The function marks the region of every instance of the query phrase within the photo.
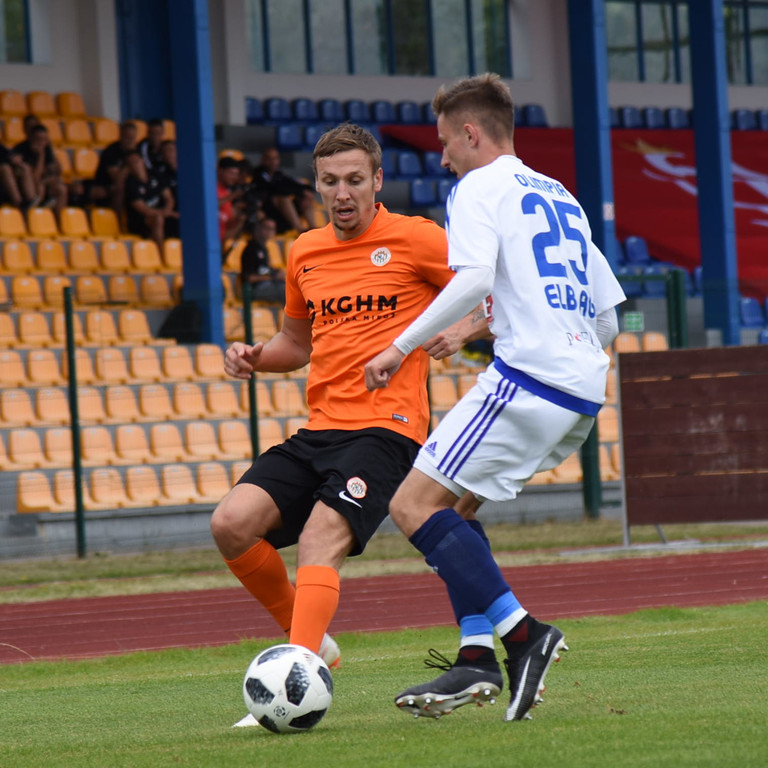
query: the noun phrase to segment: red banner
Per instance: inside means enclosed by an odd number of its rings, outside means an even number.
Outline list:
[[[693,130],[631,130],[613,130],[611,136],[617,237],[621,240],[630,235],[641,236],[647,241],[650,253],[657,260],[676,264],[690,271],[700,263],[696,167]],[[762,298],[768,295],[768,132],[732,132],[732,165],[734,184],[734,207],[740,289],[743,294]],[[562,182],[569,189],[576,190],[573,136],[572,129],[550,128],[546,129],[518,128],[515,133],[515,151],[527,165]],[[385,126],[382,132],[422,150],[441,151],[434,126],[392,126]]]

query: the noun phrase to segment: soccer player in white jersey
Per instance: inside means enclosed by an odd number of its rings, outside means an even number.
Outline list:
[[[513,149],[514,107],[509,90],[497,75],[486,74],[441,87],[433,101],[444,164],[460,178],[447,204],[449,265],[457,274],[429,306],[391,345],[368,363],[365,370],[368,389],[385,388],[406,355],[487,298],[495,359],[428,438],[390,504],[390,516],[449,587],[462,631],[458,660],[433,681],[408,689],[395,698],[398,706],[417,715],[438,716],[466,703],[493,698],[503,683],[493,652],[493,629],[499,634],[506,656],[511,698],[504,720],[522,720],[539,699],[547,669],[566,645],[561,630],[530,617],[504,580],[476,520],[467,522],[454,511],[457,500],[468,490],[480,502],[512,500],[534,473],[555,467],[584,443],[603,401],[609,360],[604,349],[619,332],[615,308],[625,297],[604,256],[592,242],[589,224],[579,203],[560,183],[525,166]]]

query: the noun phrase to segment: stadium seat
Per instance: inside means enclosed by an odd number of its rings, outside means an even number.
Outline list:
[[[227,420],[219,423],[217,429],[217,435],[219,447],[219,454],[222,459],[231,460],[244,460],[252,458],[252,447],[249,430],[244,422],[240,420]],[[282,442],[282,431],[278,419],[266,419],[260,418],[258,422],[259,435],[261,440],[263,422],[271,422],[277,425],[280,438],[277,442]],[[262,452],[271,446],[260,443],[259,447]]]
[[[26,367],[28,382],[35,386],[58,386],[65,383],[61,372],[56,354],[51,349],[33,349],[27,354]]]
[[[0,237],[7,238],[25,238],[29,235],[25,220],[20,210],[10,206],[0,206]]]
[[[234,486],[251,466],[253,462],[246,460],[233,461],[230,467],[231,484]]]
[[[277,126],[276,137],[276,144],[279,149],[289,151],[293,151],[301,149],[304,145],[304,131],[302,126],[294,123],[287,123]]]
[[[162,369],[165,377],[170,381],[193,381],[197,378],[195,372],[192,357],[188,348],[180,345],[170,345],[162,348],[161,359]]]
[[[757,343],[760,344],[768,344],[768,328],[763,328],[758,332]]]
[[[625,258],[628,265],[639,265],[644,266],[649,264],[651,260],[646,241],[642,237],[636,236],[628,236],[624,242],[624,248]]]
[[[412,208],[423,208],[433,206],[438,203],[434,181],[417,178],[410,181],[410,200]]]
[[[86,239],[92,236],[88,219],[84,209],[75,207],[64,207],[59,214],[59,228],[62,235],[68,237],[80,239]]]
[[[211,461],[199,464],[196,473],[196,482],[199,502],[216,504],[231,490],[229,475],[225,466],[220,462]]]
[[[80,147],[73,150],[72,161],[73,171],[76,177],[86,180],[92,179],[95,175],[99,161],[99,155],[97,151],[91,148],[85,147]]]
[[[49,275],[43,278],[43,296],[44,302],[47,308],[61,308],[64,304],[64,289],[68,287],[71,288],[71,279],[62,275]]]
[[[397,122],[397,116],[395,107],[392,102],[385,100],[375,100],[370,104],[371,116],[373,121],[380,124]]]
[[[256,406],[259,417],[264,416],[274,416],[274,406],[270,389],[264,380],[259,379],[256,383],[255,391],[256,401]],[[248,392],[247,386],[243,386],[241,390],[241,407],[244,412],[248,413],[249,409]],[[244,385],[248,383],[244,382]]]
[[[634,280],[622,280],[622,277],[633,277],[641,275],[643,267],[635,265],[625,265],[619,267],[615,273],[627,298],[636,298],[642,296],[643,290],[643,286],[642,282]]]
[[[90,210],[90,228],[93,236],[105,238],[118,238],[120,235],[120,228],[117,214],[111,208],[97,207]]]
[[[620,480],[620,474],[615,467],[613,463],[611,452],[608,445],[599,445],[599,467],[601,480],[604,482],[614,482]]]
[[[634,129],[643,127],[641,115],[639,109],[632,106],[618,107],[619,123],[620,128],[629,128]]]
[[[181,272],[183,264],[183,248],[181,239],[177,238],[165,238],[163,245],[163,262],[166,268],[175,272]]]
[[[128,385],[112,385],[104,389],[104,404],[107,422],[122,424],[142,420],[134,390]]]
[[[287,379],[273,381],[271,387],[272,402],[274,407],[274,415],[284,417],[298,415],[303,415],[307,413],[307,406],[305,398],[296,381]]]
[[[654,351],[663,351],[669,348],[667,337],[660,332],[647,331],[643,333],[641,340],[641,347],[643,352]]]
[[[55,238],[59,237],[59,232],[57,223],[53,211],[49,208],[36,207],[27,210],[27,226],[30,236],[38,238]]]
[[[532,103],[523,105],[522,109],[524,126],[528,127],[548,127],[548,124],[544,108],[539,104]]]
[[[731,126],[732,130],[755,130],[758,128],[754,111],[747,109],[734,109],[731,113]]]
[[[65,121],[63,135],[64,145],[71,148],[86,147],[90,147],[93,142],[93,136],[89,125],[84,119],[74,118]]]
[[[108,300],[107,289],[103,280],[99,275],[82,275],[75,278],[74,292],[75,300],[79,305],[85,305],[106,304]]]
[[[284,434],[286,439],[297,433],[299,429],[306,427],[307,423],[307,416],[300,416],[298,417],[290,417],[285,420],[285,429]]]
[[[556,483],[571,484],[582,482],[583,476],[579,452],[577,451],[568,457],[558,466],[553,471],[554,477]]]
[[[632,353],[641,351],[640,340],[636,334],[628,332],[620,332],[613,341],[613,348],[615,353]]]
[[[0,91],[0,115],[7,116],[24,116],[27,112],[27,103],[24,94],[17,90],[13,89],[5,89]]]
[[[264,112],[261,100],[253,97],[246,97],[245,101],[246,123],[249,124],[261,124],[264,120]]]
[[[97,381],[92,359],[87,350],[80,348],[75,348],[75,357],[76,380],[79,385],[91,384]],[[62,375],[66,381],[69,375],[67,356],[62,356]]]
[[[41,513],[63,511],[67,509],[55,501],[48,477],[44,472],[37,470],[28,470],[20,473],[18,478],[17,493],[17,509],[19,513]]]
[[[763,131],[768,131],[768,109],[763,108],[755,110],[756,129]]]
[[[119,340],[119,336],[113,314],[109,311],[98,309],[95,309],[86,311],[85,318],[85,332],[88,342],[97,345],[105,345],[116,344]]]
[[[131,262],[129,254],[125,244],[120,240],[102,242],[100,250],[101,265],[104,270],[108,272],[127,272],[131,271]]]
[[[53,342],[47,316],[41,312],[33,311],[28,311],[20,314],[17,319],[17,325],[18,341],[21,346],[40,347],[52,346]]]
[[[619,426],[618,413],[616,408],[605,404],[600,410],[597,417],[597,423],[599,439],[601,443],[612,443],[619,441]]]
[[[92,509],[118,509],[127,506],[128,501],[120,472],[113,467],[101,467],[93,470],[90,475],[89,491],[92,504],[88,506]]]
[[[128,383],[131,379],[126,360],[123,351],[118,347],[103,347],[96,350],[94,354],[94,368],[98,383],[107,385]]]
[[[11,278],[11,299],[12,303],[16,308],[23,309],[35,309],[43,307],[45,303],[43,297],[40,283],[37,278],[26,275],[17,275]]]
[[[605,404],[615,405],[617,401],[617,378],[615,369],[611,368],[607,373],[606,386],[606,397]]]
[[[162,467],[160,472],[161,478],[160,483],[161,489],[160,504],[165,505],[180,505],[197,503],[197,492],[196,483],[190,467],[184,464],[167,464]]]
[[[440,179],[437,184],[437,195],[438,201],[442,204],[446,203],[450,194],[456,183],[456,179],[452,177]]]
[[[142,419],[148,421],[164,421],[173,417],[173,409],[168,389],[161,384],[144,384],[139,387],[138,398],[139,409]]]
[[[19,389],[0,389],[0,426],[4,427],[32,426],[39,422],[34,409],[32,398],[27,390]]]
[[[28,242],[21,240],[8,240],[3,243],[2,256],[2,260],[4,271],[8,273],[28,274],[35,271],[35,260]]]
[[[184,430],[184,441],[185,449],[189,456],[198,461],[205,460],[210,460],[219,458],[220,451],[214,427],[209,421],[191,421],[186,424]]]
[[[422,117],[420,105],[413,101],[399,101],[396,106],[396,111],[398,122],[406,124],[417,124],[422,122]]]
[[[666,126],[671,129],[686,129],[691,127],[691,121],[688,111],[679,107],[672,107],[665,110],[665,118]]]
[[[79,418],[84,422],[97,423],[102,423],[107,421],[107,415],[105,411],[100,389],[92,386],[84,386],[78,388],[77,393]]]
[[[85,117],[87,113],[82,96],[76,92],[62,92],[57,94],[55,98],[58,114],[64,117]]]
[[[739,302],[739,309],[741,325],[744,327],[759,327],[765,325],[765,318],[761,304],[757,299],[750,297],[740,297]]]
[[[16,328],[13,317],[7,312],[0,312],[0,349],[12,348],[18,345],[19,341],[16,331]]]
[[[194,363],[195,371],[198,377],[209,379],[226,379],[227,377],[223,369],[224,361],[224,354],[222,350],[218,345],[211,343],[196,344],[194,350]]]
[[[27,112],[35,115],[41,118],[53,117],[58,116],[56,105],[53,96],[50,92],[46,91],[35,90],[26,93]]]
[[[417,152],[408,150],[403,150],[398,154],[397,158],[396,175],[400,178],[413,178],[420,177],[423,172],[420,158]]]
[[[172,395],[172,403],[176,416],[182,419],[203,419],[207,417],[208,411],[201,386],[196,383],[190,382],[178,382],[173,386]]]
[[[139,296],[138,291],[134,277],[130,275],[120,274],[108,276],[106,280],[107,284],[107,292],[110,304],[129,304],[133,306],[139,303]]]
[[[47,130],[50,143],[55,150],[57,149],[63,152],[68,159],[68,155],[62,146],[64,143],[64,135],[61,129],[61,124],[58,118],[46,117],[48,118],[41,118],[40,122]],[[63,174],[63,167],[62,169],[62,176]],[[71,165],[68,160],[68,164]]]
[[[181,461],[189,458],[185,450],[181,434],[177,426],[172,423],[161,423],[151,425],[149,442],[152,461],[162,462]]]
[[[111,434],[108,428],[104,426],[84,426],[80,432],[80,445],[82,462],[84,466],[102,466],[115,463],[117,459]]]
[[[174,306],[175,302],[172,295],[168,282],[164,276],[155,274],[143,275],[140,279],[140,302],[145,305],[160,308],[166,308]]]
[[[641,110],[641,116],[643,127],[650,129],[663,129],[665,125],[664,113],[659,107],[646,107]]]
[[[423,103],[421,108],[422,116],[422,122],[426,124],[430,124],[432,125],[436,124],[437,120],[436,116],[433,110],[431,101]]]
[[[118,317],[118,331],[121,341],[130,345],[145,344],[152,344],[154,341],[146,314],[143,310],[135,309],[120,310]]]
[[[126,469],[125,478],[126,495],[128,500],[127,506],[134,507],[152,507],[158,505],[161,494],[160,484],[155,470],[148,466],[134,466]]]
[[[446,375],[432,375],[429,380],[429,395],[431,408],[440,411],[446,411],[453,407],[458,400],[458,395],[455,382],[452,376]]]
[[[264,119],[266,123],[277,124],[290,121],[292,117],[290,105],[286,98],[278,97],[270,97],[263,101],[264,115]]]
[[[344,111],[340,101],[334,98],[324,98],[317,102],[319,119],[323,122],[335,124],[344,121]]]
[[[438,177],[445,177],[451,175],[449,171],[442,166],[442,154],[439,152],[427,151],[422,154],[424,169],[425,176]]]
[[[26,136],[24,131],[22,118],[19,116],[5,116],[2,137],[2,142],[11,147],[25,140]]]
[[[131,257],[133,269],[142,273],[146,273],[159,272],[163,270],[163,264],[161,254],[157,244],[151,240],[138,239],[133,241],[131,249]]]
[[[93,243],[89,241],[73,241],[69,247],[69,266],[72,271],[76,273],[88,272],[94,273],[99,271],[99,264],[97,251]]]
[[[115,453],[119,464],[141,464],[145,462],[150,454],[148,439],[144,428],[137,424],[121,424],[115,428]]]
[[[8,445],[7,452],[8,459],[14,469],[31,469],[52,466],[51,462],[45,457],[38,432],[29,428],[19,428],[9,432],[7,436]]]
[[[274,314],[268,307],[252,307],[251,313],[252,321],[252,329],[254,341],[266,341],[272,338],[277,332],[277,327]]]
[[[111,119],[102,117],[93,121],[93,133],[92,146],[96,148],[102,148],[120,139],[120,134],[119,124]]]
[[[313,125],[308,125],[304,130],[304,146],[313,149],[323,134],[329,129],[324,125],[317,124]]]
[[[71,511],[75,511],[74,472],[70,469],[62,469],[55,472],[52,485],[55,500],[62,510]],[[86,506],[88,499],[87,487],[83,487],[83,504]]]
[[[70,414],[69,401],[65,390],[59,387],[41,387],[35,390],[35,413],[38,424],[50,426],[68,424],[70,420]]]
[[[54,155],[56,160],[59,164],[64,181],[68,183],[72,181],[75,175],[69,151],[59,147],[54,147]]]
[[[351,99],[346,101],[343,107],[345,119],[353,123],[362,124],[370,122],[371,118],[369,107],[366,101],[359,99]]]
[[[651,279],[643,282],[642,285],[643,294],[647,297],[664,297],[666,294],[666,279]],[[649,264],[643,268],[643,276],[656,277],[666,276],[668,269],[654,264]]]
[[[316,122],[319,118],[319,114],[317,106],[314,102],[307,98],[297,98],[292,100],[291,105],[292,119],[301,122]]]
[[[237,394],[233,385],[228,382],[221,381],[209,383],[206,388],[206,399],[205,403],[207,412],[210,417],[217,418],[236,418],[242,415]]]
[[[36,261],[37,269],[45,274],[60,273],[68,272],[68,267],[67,260],[63,245],[60,241],[44,240],[37,243]]]
[[[130,376],[132,383],[140,383],[162,382],[164,378],[160,365],[159,357],[155,348],[150,346],[135,346],[130,348],[128,355],[128,365]]]

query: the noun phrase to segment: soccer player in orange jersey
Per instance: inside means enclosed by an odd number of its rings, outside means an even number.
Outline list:
[[[307,381],[308,425],[285,442],[264,452],[214,510],[211,522],[213,536],[230,569],[287,633],[291,643],[307,646],[333,664],[339,650],[326,631],[339,603],[339,568],[347,556],[359,554],[387,514],[389,500],[410,467],[428,428],[429,412],[426,385],[429,353],[438,358],[453,353],[464,340],[488,331],[485,318],[476,312],[429,341],[406,361],[396,382],[385,390],[368,392],[362,370],[373,349],[381,348],[419,316],[450,279],[445,230],[427,219],[393,214],[374,199],[382,187],[381,148],[369,131],[346,123],[322,135],[314,151],[315,184],[330,218],[328,226],[301,234],[292,247],[286,271],[286,302],[282,328],[270,341],[250,346],[236,341],[225,353],[225,372],[246,380],[256,371],[286,372],[311,364]],[[290,582],[277,548],[298,543],[296,587]]]

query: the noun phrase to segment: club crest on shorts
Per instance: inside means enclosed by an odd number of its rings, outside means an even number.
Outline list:
[[[357,476],[347,479],[346,488],[350,496],[355,499],[361,499],[365,497],[367,493],[367,485],[363,479]]]
[[[380,247],[373,251],[370,256],[372,264],[376,266],[385,266],[391,259],[391,252],[385,247]]]

